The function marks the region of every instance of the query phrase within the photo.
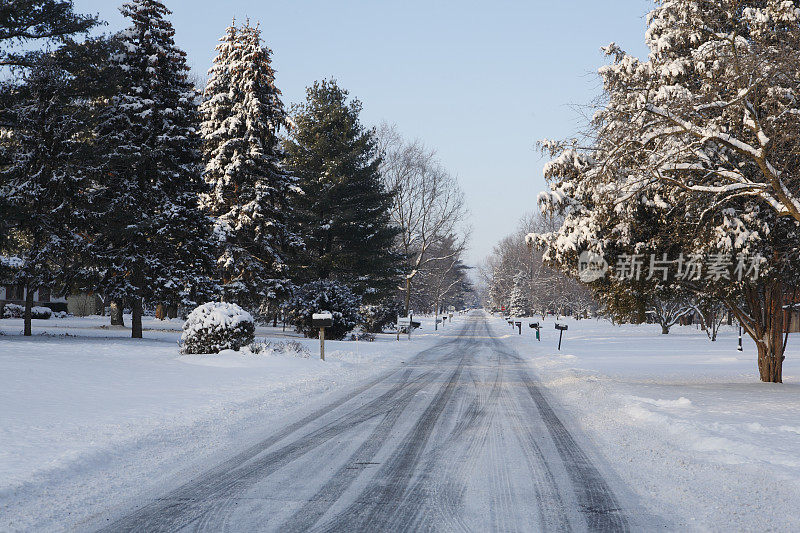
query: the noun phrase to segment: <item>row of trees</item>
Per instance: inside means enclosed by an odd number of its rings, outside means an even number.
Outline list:
[[[756,343],[761,380],[780,383],[787,337],[784,306],[793,305],[800,272],[800,178],[797,171],[800,164],[800,1],[752,0],[660,0],[648,18],[646,41],[651,53],[646,61],[632,57],[613,44],[605,49],[612,62],[599,70],[606,94],[582,139],[543,143],[542,148],[554,158],[544,169],[551,188],[538,199],[545,212],[563,216],[563,224],[553,231],[532,233],[528,239],[542,248],[547,263],[578,277],[579,255],[588,251],[613,266],[630,257],[668,257],[670,276],[641,277],[612,275],[591,281],[593,292],[605,303],[623,309],[654,295],[664,302],[688,297],[712,310],[722,305],[733,314]],[[687,258],[714,259],[722,267],[695,277],[676,275]],[[743,264],[750,264],[742,277]]]
[[[529,246],[526,241],[526,235],[534,232],[541,233],[557,228],[560,221],[552,217],[536,213],[523,218],[515,232],[500,241],[480,268],[480,278],[486,290],[484,305],[494,312],[504,311],[511,316],[522,317],[537,315],[544,317],[548,314],[586,316],[597,311],[597,307],[590,291],[579,282],[546,265],[543,260],[542,252]]]
[[[468,289],[460,259],[465,240],[454,237],[465,212],[458,186],[419,143],[406,143],[387,126],[376,132],[360,123],[361,104],[330,79],[309,86],[305,102],[286,110],[277,87],[269,49],[263,45],[259,26],[232,24],[221,38],[203,95],[191,83],[185,53],[176,46],[168,9],[159,0],[133,0],[120,8],[131,26],[112,36],[77,39],[99,23],[95,18],[73,14],[71,2],[60,0],[15,0],[0,8],[0,65],[10,69],[0,88],[0,254],[16,260],[3,262],[6,280],[26,285],[29,310],[38,287],[99,292],[114,301],[112,308],[132,307],[132,335],[139,338],[144,304],[164,304],[173,309],[220,297],[273,317],[298,286],[320,280],[344,284],[364,304],[378,304],[396,300],[404,289],[407,310],[411,304],[411,279],[421,275],[439,288],[429,291],[428,304]],[[404,146],[415,146],[430,158],[421,168],[395,160]],[[454,210],[439,184],[433,192],[425,187],[432,168],[458,202]],[[446,272],[439,261],[455,261]],[[26,334],[30,334],[30,312],[26,312]]]

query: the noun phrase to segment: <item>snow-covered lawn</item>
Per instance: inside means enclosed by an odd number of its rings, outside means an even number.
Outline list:
[[[319,341],[302,338],[289,330],[257,328],[257,337],[274,337],[277,342],[293,340],[305,345],[312,354],[307,358],[284,355],[179,355],[177,345],[182,321],[145,319],[144,340],[130,340],[130,329],[106,327],[108,317],[34,320],[34,337],[21,338],[22,320],[0,319],[0,444],[0,530],[53,530],[78,527],[95,512],[133,495],[155,488],[160,491],[179,473],[207,467],[280,424],[288,413],[310,409],[348,386],[400,363],[404,357],[430,346],[438,337],[427,319],[410,344],[404,336],[398,343],[392,335],[379,335],[375,342],[326,341],[326,362],[319,361]]]
[[[551,316],[543,323],[542,342],[535,341],[531,328],[509,337],[550,392],[564,408],[564,415],[596,444],[601,459],[613,469],[645,508],[683,530],[734,531],[800,531],[800,335],[790,335],[784,370],[784,384],[765,384],[758,382],[755,345],[745,336],[744,352],[737,352],[737,329],[728,326],[714,344],[693,326],[674,327],[669,335],[661,335],[659,326],[615,326],[604,320],[559,320],[567,325],[561,352],[556,349],[558,336]],[[513,333],[506,323],[496,318],[492,324],[498,335]]]

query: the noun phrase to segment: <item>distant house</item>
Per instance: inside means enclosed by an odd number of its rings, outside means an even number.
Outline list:
[[[65,311],[77,316],[85,316],[93,314],[102,314],[104,307],[103,299],[94,294],[80,293],[72,294],[65,298],[53,296],[50,288],[40,288],[34,292],[33,306],[48,307],[54,311]],[[25,305],[26,291],[24,284],[3,283],[0,279],[0,312],[5,304]],[[0,265],[7,274],[21,267],[23,260],[17,257],[0,255]]]
[[[57,297],[53,297],[50,290],[42,288],[34,292],[34,306],[48,307],[55,311],[68,311],[68,299]],[[26,292],[24,285],[2,285],[0,288],[0,308],[8,303],[23,305],[25,304]]]

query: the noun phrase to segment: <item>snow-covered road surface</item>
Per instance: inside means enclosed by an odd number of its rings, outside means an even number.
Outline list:
[[[220,531],[304,531],[308,529],[346,531],[453,530],[494,531],[569,530],[620,531],[643,523],[634,510],[622,504],[613,485],[587,448],[586,441],[569,430],[558,408],[545,395],[519,355],[491,327],[484,315],[477,313],[464,320],[459,332],[409,359],[404,365],[361,385],[339,399],[284,427],[268,438],[166,494],[156,495],[139,507],[102,520],[107,531],[166,531],[189,530]]]

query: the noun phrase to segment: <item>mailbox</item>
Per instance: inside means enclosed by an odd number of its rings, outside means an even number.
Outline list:
[[[541,341],[540,332],[540,323],[538,322],[534,322],[529,324],[529,327],[536,330],[536,337],[537,341]]]
[[[563,332],[569,328],[567,327],[569,326],[556,323],[555,325],[555,329],[560,331],[559,336],[558,350],[560,351],[561,347]]]
[[[333,327],[333,317],[331,313],[314,313],[312,316],[312,326],[316,328]]]

